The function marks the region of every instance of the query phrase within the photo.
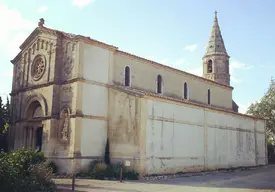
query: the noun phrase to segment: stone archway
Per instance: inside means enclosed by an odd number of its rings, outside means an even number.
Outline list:
[[[24,146],[27,148],[31,148],[40,151],[42,150],[43,136],[43,126],[42,122],[45,116],[45,112],[43,111],[43,107],[39,101],[37,100],[32,100],[26,105],[24,117],[26,121],[23,132],[24,136]]]

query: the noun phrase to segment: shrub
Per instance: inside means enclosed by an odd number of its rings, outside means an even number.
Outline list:
[[[0,181],[1,191],[6,192],[4,191],[14,192],[25,191],[32,192],[41,191],[39,192],[47,191],[52,192],[56,191],[55,185],[51,180],[52,171],[45,162],[45,158],[42,153],[40,153],[30,150],[21,149],[21,150],[14,152],[10,153],[0,154]]]
[[[14,152],[8,153],[7,158],[8,156],[8,162],[9,162],[11,166],[19,168],[20,170],[24,172],[24,171],[28,170],[29,166],[32,164],[38,164],[46,161],[46,159],[43,154],[42,152],[38,152],[34,150],[28,150],[23,148],[19,150]]]
[[[116,180],[120,179],[120,174],[121,164],[119,163],[115,164],[111,164],[107,166],[106,170],[105,174],[106,172],[106,177],[110,179],[118,179]]]
[[[120,175],[121,165],[120,163],[115,164],[111,164],[107,165],[106,164],[102,162],[97,160],[98,161],[92,161],[89,166],[88,172],[87,173],[81,172],[76,175],[77,177],[93,179],[100,179],[102,180],[106,178],[109,179],[114,179],[118,180],[120,179]],[[123,175],[123,179],[134,180],[138,179],[139,173],[135,172],[134,170],[130,170],[124,166],[122,166]]]
[[[100,180],[104,179],[106,174],[105,174],[107,166],[103,163],[98,163],[95,167],[93,171],[94,171],[93,174],[96,180],[97,179],[102,179]]]
[[[31,165],[28,170],[30,174],[29,176],[29,180],[32,181],[32,186],[31,190],[36,191],[56,191],[56,188],[54,184],[51,180],[52,174],[52,170],[45,161],[43,163]]]
[[[99,160],[95,160],[93,161],[89,164],[88,171],[88,172],[92,172],[95,168],[97,164],[102,163],[103,162]]]
[[[133,170],[125,169],[125,172],[123,174],[124,179],[131,180],[137,180],[139,176],[139,173]]]
[[[51,170],[52,168],[52,173],[58,173],[58,168],[56,164],[52,161],[48,163],[48,166]]]

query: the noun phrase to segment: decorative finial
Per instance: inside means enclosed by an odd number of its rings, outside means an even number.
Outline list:
[[[44,27],[43,26],[45,22],[46,21],[42,18],[41,18],[38,23],[39,28],[40,27]]]
[[[214,15],[215,13],[214,20],[216,23],[218,19],[217,18],[217,11],[215,9]]]

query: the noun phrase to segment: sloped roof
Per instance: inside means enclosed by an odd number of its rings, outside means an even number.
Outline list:
[[[87,36],[73,34],[58,30],[49,28],[39,24],[39,25],[29,36],[22,44],[19,49],[23,49],[25,47],[35,34],[43,32],[46,33],[51,34],[55,36],[63,36],[72,40],[76,41],[80,40],[89,43],[97,45],[100,45],[113,50],[117,53],[124,55],[133,57],[136,59],[142,60],[142,61],[150,64],[153,65],[161,67],[174,71],[182,73],[191,77],[205,81],[219,86],[231,89],[234,87],[227,85],[207,79],[203,77],[199,76],[171,67],[162,64],[151,60],[146,59],[130,53],[123,51],[119,50],[118,47],[99,41],[91,38]],[[16,59],[17,60],[21,53],[21,52],[10,62],[15,63]]]

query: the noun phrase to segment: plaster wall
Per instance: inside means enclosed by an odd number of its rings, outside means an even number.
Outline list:
[[[90,161],[95,159],[102,158],[104,155],[107,137],[107,126],[108,104],[108,88],[104,86],[99,84],[95,84],[87,80],[87,81],[81,83],[79,90],[81,94],[79,94],[80,98],[78,104],[81,106],[80,109],[82,117],[78,120],[77,127],[78,135],[76,139],[79,145],[79,151],[81,155],[82,160],[81,161],[81,167],[86,167]]]
[[[224,168],[244,166],[253,166],[266,163],[265,149],[266,149],[264,133],[264,121],[258,120],[248,117],[235,114],[218,111],[213,111],[209,109],[191,106],[179,103],[148,99],[147,104],[148,114],[147,118],[146,141],[146,158],[145,158],[147,169],[145,172],[149,174],[162,173],[173,173],[183,171],[198,171],[208,169]]]
[[[163,82],[163,95],[178,98],[183,98],[183,93],[184,83],[186,82],[188,86],[188,98],[193,101],[201,103],[207,104],[207,93],[209,88],[211,91],[211,105],[227,108],[232,108],[232,89],[207,81],[203,79],[169,69],[159,66],[154,65],[131,57],[116,53],[114,56],[113,79],[114,83],[120,85],[124,85],[124,70],[126,66],[130,67],[131,74],[130,75],[131,87],[150,92],[156,93],[156,81],[159,74],[162,76]]]
[[[138,96],[129,94],[112,89],[109,89],[109,105],[108,128],[108,136],[110,144],[111,157],[113,161],[120,161],[131,160],[131,166],[139,171],[140,147],[140,128],[141,102],[140,98]]]
[[[108,84],[109,80],[109,76],[110,64],[112,61],[112,52],[107,49],[101,48],[101,47],[81,42],[80,45],[80,65],[82,69],[83,77],[86,80],[95,81],[99,83],[101,83]]]
[[[108,89],[107,87],[93,84],[86,83],[82,83],[83,94],[81,95],[82,97],[82,111],[83,115],[87,115],[100,117],[107,118],[108,106]]]
[[[106,121],[99,120],[95,119],[86,119],[82,118],[81,122],[82,126],[82,128],[77,130],[81,132],[81,136],[80,145],[81,150],[80,150],[82,158],[81,166],[84,167],[88,165],[90,161],[95,159],[102,158],[104,155],[105,148],[106,144],[107,134],[107,125]]]

